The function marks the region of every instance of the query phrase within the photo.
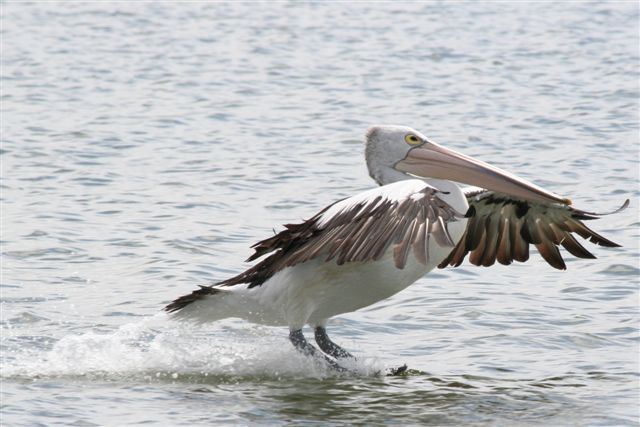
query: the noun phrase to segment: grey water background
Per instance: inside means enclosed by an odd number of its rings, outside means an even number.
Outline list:
[[[571,3],[142,3],[8,3],[2,3],[2,386],[1,425],[350,425],[639,425],[638,179],[638,4],[633,2]],[[574,200],[575,207],[608,212],[630,197],[631,208],[588,225],[624,246],[614,250],[587,245],[599,258],[579,261],[566,254],[568,271],[555,271],[536,255],[526,264],[485,268],[470,266],[434,271],[398,295],[363,310],[334,319],[329,328],[335,340],[358,355],[358,374],[337,376],[291,349],[285,329],[256,326],[233,319],[202,327],[176,324],[159,311],[165,303],[199,285],[221,280],[245,268],[250,245],[286,223],[308,218],[328,203],[374,186],[364,167],[362,139],[367,126],[379,123],[409,124],[439,142],[509,170]],[[409,377],[382,377],[375,372],[404,363],[414,370]]]

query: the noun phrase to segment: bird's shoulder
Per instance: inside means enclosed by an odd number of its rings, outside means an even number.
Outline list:
[[[434,194],[438,191],[424,181],[417,179],[410,179],[392,183],[382,186],[369,189],[347,198],[336,201],[322,210],[311,219],[318,228],[323,228],[333,219],[347,212],[357,212],[367,207],[379,208],[387,204],[397,204],[413,197],[414,199],[423,194]]]
[[[308,245],[322,237],[321,243],[325,245],[331,242],[336,242],[353,234],[364,226],[365,220],[370,220],[367,228],[369,233],[391,223],[408,223],[416,217],[418,211],[425,211],[423,216],[433,221],[440,217],[444,222],[464,214],[456,211],[439,197],[440,191],[420,179],[409,179],[373,188],[344,199],[339,200],[329,205],[310,218],[301,222],[285,224],[282,231],[253,245],[254,253],[246,261],[252,261],[264,255],[278,250],[289,253],[303,245]]]
[[[371,189],[331,204],[309,219],[296,223],[285,224],[282,231],[253,245],[254,252],[246,261],[253,261],[266,255],[260,262],[241,274],[220,284],[225,285],[248,283],[252,286],[259,286],[276,272],[284,268],[298,264],[320,256],[327,262],[334,260],[339,265],[348,262],[361,262],[380,259],[391,245],[403,247],[425,241],[426,235],[432,235],[441,245],[454,246],[445,224],[463,216],[439,197],[441,192],[423,181],[415,179],[402,181]],[[396,256],[395,263],[398,268],[403,268],[407,258],[407,250]],[[419,261],[427,263],[425,254]]]

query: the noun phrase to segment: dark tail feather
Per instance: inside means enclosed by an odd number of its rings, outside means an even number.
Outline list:
[[[164,310],[170,313],[175,312],[182,309],[192,303],[209,295],[213,295],[222,292],[221,290],[214,288],[210,286],[204,286],[200,285],[200,289],[198,289],[189,294],[180,297],[175,300],[165,307]]]

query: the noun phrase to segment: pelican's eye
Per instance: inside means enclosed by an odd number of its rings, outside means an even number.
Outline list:
[[[404,139],[405,139],[405,142],[410,145],[417,145],[422,143],[422,139],[417,136],[413,134],[407,134]]]

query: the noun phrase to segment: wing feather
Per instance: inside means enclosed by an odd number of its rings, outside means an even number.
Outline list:
[[[417,261],[421,263],[426,265],[428,261],[425,243],[426,236],[425,235],[425,226],[429,226],[424,222],[429,220],[425,216],[425,210],[421,207],[418,211],[415,221],[416,223],[415,234],[412,239],[412,247],[413,253]]]
[[[415,222],[414,220],[412,223],[409,223],[405,230],[401,230],[402,232],[398,234],[398,242],[394,248],[394,263],[396,267],[400,269],[404,268],[411,245],[413,241],[413,230]]]
[[[466,251],[471,251],[475,250],[479,246],[484,230],[484,225],[482,221],[474,221],[472,220],[468,222],[467,231],[465,241],[465,247]],[[471,209],[469,210],[474,212],[476,211]],[[472,218],[476,216],[474,215]]]
[[[469,260],[473,265],[489,266],[497,262],[507,265],[515,261],[523,262],[529,260],[529,246],[534,245],[545,261],[555,268],[565,270],[566,265],[558,247],[563,247],[574,256],[581,258],[596,258],[593,254],[583,247],[572,235],[572,232],[595,244],[607,247],[620,247],[616,243],[604,237],[587,227],[582,221],[596,219],[606,214],[588,212],[558,204],[548,204],[518,200],[506,195],[488,191],[468,194],[470,208],[466,215],[469,219],[465,233],[460,241],[445,260],[438,267],[460,266],[469,253]],[[626,208],[629,203],[628,199],[619,209],[611,213],[616,213]]]
[[[521,218],[516,217],[512,219],[513,228],[510,230],[510,236],[512,240],[513,252],[513,257],[515,261],[522,262],[526,262],[529,258],[529,244],[521,237],[522,233],[521,231],[523,227],[524,223]]]
[[[455,244],[452,239],[449,233],[445,223],[441,216],[437,216],[432,224],[432,228],[431,232],[438,245],[444,247],[455,247]]]
[[[318,257],[326,261],[334,261],[339,265],[351,262],[363,262],[381,259],[392,246],[395,266],[400,269],[404,268],[412,251],[417,261],[426,265],[429,261],[428,246],[429,239],[432,234],[439,245],[453,247],[454,243],[447,229],[447,223],[464,217],[438,197],[439,191],[418,180],[397,183],[398,187],[404,185],[411,191],[405,191],[406,197],[394,197],[383,189],[371,190],[381,192],[369,199],[358,196],[338,202],[328,207],[310,219],[298,224],[287,224],[283,231],[254,245],[255,252],[247,260],[252,261],[264,256],[265,258],[241,274],[219,283],[218,286],[231,286],[246,282],[251,287],[260,286],[281,269],[305,262]]]
[[[486,246],[486,231],[485,227],[480,229],[481,236],[479,240],[478,244],[475,250],[471,251],[470,260],[474,265],[482,265],[482,259],[484,255],[484,251]]]
[[[570,234],[566,234],[563,239],[561,243],[564,248],[573,255],[580,258],[595,259],[596,257],[583,246]]]
[[[496,248],[498,240],[499,241],[498,228],[500,219],[498,215],[487,216],[487,220],[485,236],[485,249],[482,258],[481,265],[485,266],[489,266],[495,263],[497,253]]]
[[[510,229],[511,230],[509,215],[502,215],[499,228],[500,232],[499,236],[497,240],[498,243],[496,255],[498,262],[504,265],[508,265],[512,263],[513,257],[511,249]]]

